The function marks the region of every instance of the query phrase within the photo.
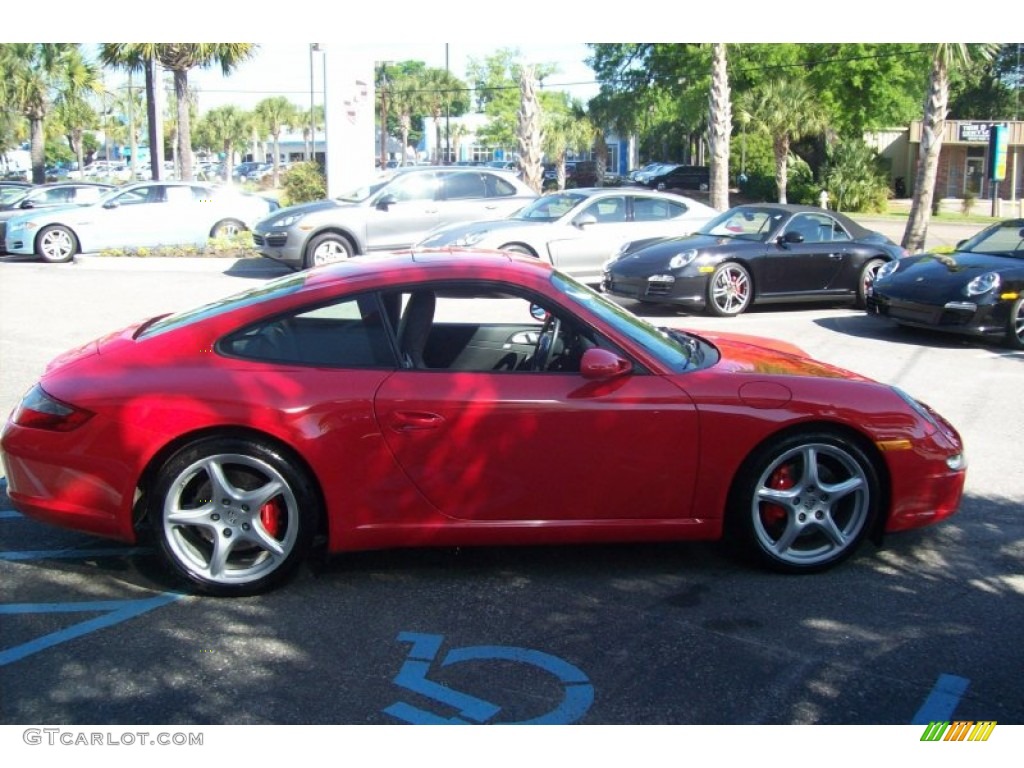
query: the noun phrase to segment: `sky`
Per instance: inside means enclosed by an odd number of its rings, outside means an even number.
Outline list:
[[[593,71],[583,62],[590,52],[585,44],[560,42],[523,45],[477,42],[468,43],[322,43],[326,56],[335,51],[366,56],[373,61],[421,60],[429,67],[444,68],[447,46],[448,67],[455,76],[465,80],[467,66],[471,60],[482,61],[503,47],[518,50],[521,62],[554,65],[557,71],[545,80],[545,87],[567,91],[584,102],[599,92]],[[189,75],[189,85],[197,91],[200,113],[225,104],[234,104],[244,109],[251,109],[263,98],[284,95],[299,106],[308,105],[310,92],[310,42],[273,42],[260,43],[256,55],[241,65],[228,77],[223,76],[219,68],[192,71]],[[312,64],[317,103],[321,103],[322,63],[317,53]]]

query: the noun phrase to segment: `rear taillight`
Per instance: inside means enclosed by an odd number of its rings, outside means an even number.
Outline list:
[[[73,430],[85,423],[94,413],[62,402],[51,397],[37,384],[26,394],[13,414],[12,421],[18,426],[64,432]]]

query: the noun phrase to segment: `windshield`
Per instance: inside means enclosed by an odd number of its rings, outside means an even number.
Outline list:
[[[0,204],[14,204],[25,198],[32,189],[31,187],[2,187],[0,190]]]
[[[336,199],[347,202],[362,202],[369,198],[391,181],[394,176],[393,174],[384,174],[345,193],[338,195]]]
[[[957,251],[1004,256],[1015,258],[1024,258],[1024,219],[1018,219],[1000,222],[984,230],[958,247]]]
[[[578,205],[578,204],[587,199],[586,195],[570,192],[551,194],[538,198],[510,217],[516,220],[551,222],[556,221]]]
[[[602,318],[607,323],[655,357],[666,367],[676,373],[705,366],[714,358],[706,353],[710,349],[695,337],[681,331],[657,328],[586,286],[561,273],[554,272],[551,279],[556,288],[570,300]]]
[[[699,230],[698,234],[747,240],[759,242],[766,242],[773,231],[777,229],[783,217],[783,212],[776,209],[766,209],[754,207],[742,207],[729,210],[715,218]]]

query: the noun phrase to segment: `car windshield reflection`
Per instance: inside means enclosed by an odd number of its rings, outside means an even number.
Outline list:
[[[783,216],[778,210],[744,207],[729,210],[714,219],[699,230],[698,234],[717,237],[726,237],[757,242],[766,242],[782,221]]]
[[[588,197],[582,194],[567,192],[566,193],[545,195],[532,202],[510,217],[511,219],[518,220],[540,222],[553,222],[558,220]]]
[[[1014,258],[1024,258],[1024,220],[1012,220],[993,225],[967,241],[958,247],[958,251],[1003,256]]]

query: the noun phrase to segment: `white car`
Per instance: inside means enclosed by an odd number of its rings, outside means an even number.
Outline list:
[[[690,235],[720,213],[712,207],[683,196],[650,190],[614,188],[583,188],[545,195],[505,219],[454,224],[435,229],[419,242],[415,247],[473,247],[526,253],[546,260],[559,269],[585,282],[600,283],[604,264],[627,242],[670,236]]]
[[[13,255],[34,255],[48,262],[68,262],[76,253],[116,249],[186,245],[201,247],[211,238],[251,229],[257,221],[279,207],[276,201],[206,184],[186,182],[143,182],[115,189],[92,204],[81,206],[62,206],[16,216],[8,220],[5,241],[6,251]]]

